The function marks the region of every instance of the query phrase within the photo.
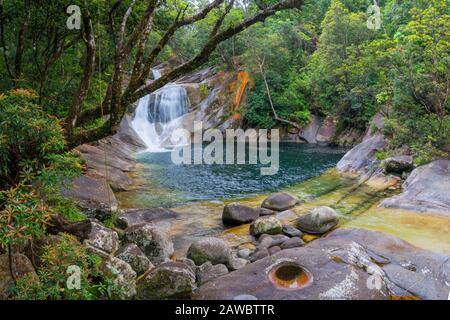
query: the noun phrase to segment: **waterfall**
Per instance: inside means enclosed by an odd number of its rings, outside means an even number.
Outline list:
[[[132,127],[146,145],[148,152],[161,152],[168,151],[173,147],[183,143],[183,137],[178,137],[177,141],[173,141],[172,136],[173,131],[180,127],[183,119],[183,115],[187,113],[189,106],[189,101],[186,90],[182,87],[173,83],[169,83],[160,89],[140,99],[133,119],[131,123]],[[161,75],[159,70],[152,70],[154,79],[158,79]]]

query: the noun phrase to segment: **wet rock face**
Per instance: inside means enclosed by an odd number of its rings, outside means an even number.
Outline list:
[[[140,248],[148,259],[154,264],[159,264],[169,259],[173,255],[174,251],[173,244],[166,232],[163,231],[153,225],[148,224],[141,226],[135,226],[125,230],[125,241],[136,244]]]
[[[399,195],[384,200],[379,207],[388,208],[396,208],[426,213],[434,213],[450,217],[450,160],[436,160],[426,165],[416,168],[409,176],[403,185],[403,192]]]
[[[114,257],[105,261],[102,267],[102,271],[105,276],[112,279],[114,284],[118,290],[111,292],[113,298],[118,299],[130,299],[136,295],[136,273],[129,264],[122,260]]]
[[[317,133],[316,139],[318,144],[322,144],[324,145],[329,144],[332,140],[336,133],[336,127],[334,119],[330,118],[326,118],[323,122],[318,132]]]
[[[209,281],[224,275],[228,273],[228,270],[226,266],[222,264],[218,264],[214,265],[212,263],[208,261],[197,268],[197,280],[199,285],[203,284]]]
[[[278,234],[282,232],[282,224],[280,220],[272,216],[266,216],[268,217],[263,217],[259,218],[253,222],[250,226],[250,232],[253,236],[258,237],[264,234],[268,234],[273,235]]]
[[[95,220],[91,220],[91,230],[87,238],[84,242],[87,246],[92,247],[94,250],[97,249],[104,253],[109,254],[114,253],[118,249],[119,245],[119,240],[117,232],[105,227],[99,222]]]
[[[195,282],[196,278],[195,275],[190,267],[180,262],[166,262],[154,269],[147,275],[145,277],[138,281],[137,288],[137,294],[138,298],[143,300],[166,299],[188,299],[195,287]]]
[[[208,261],[214,264],[226,264],[231,256],[231,251],[228,245],[224,240],[218,238],[208,237],[196,241],[192,243],[188,250],[187,255],[188,258],[194,261],[196,265],[201,265]]]
[[[36,281],[40,281],[35,271],[31,262],[25,255],[21,254],[12,254],[12,269],[14,273],[15,278],[19,279],[27,275]],[[6,298],[9,290],[14,286],[14,281],[11,275],[10,270],[9,258],[8,254],[2,254],[0,257],[0,298]]]
[[[403,172],[407,172],[413,169],[413,160],[412,156],[395,156],[397,157],[392,157],[384,160],[384,164],[385,172],[388,173],[402,174]]]
[[[259,210],[245,206],[235,203],[230,203],[225,206],[223,212],[222,216],[222,220],[225,225],[239,225],[249,223],[255,220],[259,217]]]
[[[282,192],[283,193],[277,193],[273,195],[270,196],[263,201],[262,206],[264,208],[277,211],[284,211],[289,209],[293,207],[297,204],[298,200],[290,194]]]
[[[138,246],[134,244],[126,244],[125,246],[118,250],[116,254],[116,258],[120,259],[128,263],[138,275],[145,273],[149,269],[153,268],[153,265]]]
[[[300,217],[297,221],[297,227],[301,230],[307,233],[312,234],[323,234],[329,231],[336,226],[339,222],[339,216],[332,208],[326,207],[316,207],[309,213]]]

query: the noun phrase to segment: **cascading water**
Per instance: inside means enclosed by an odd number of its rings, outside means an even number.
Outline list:
[[[189,106],[189,101],[186,90],[182,87],[174,83],[170,83],[162,88],[140,99],[132,121],[131,126],[144,142],[146,144],[148,152],[160,152],[169,151],[170,148],[183,143],[182,137],[178,137],[175,142],[171,134],[182,125],[183,115],[187,113]],[[153,76],[155,80],[161,76],[159,70],[154,69]]]

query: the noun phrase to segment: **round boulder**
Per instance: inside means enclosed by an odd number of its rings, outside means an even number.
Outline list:
[[[195,287],[195,275],[190,267],[183,263],[177,262],[165,262],[154,269],[137,283],[137,295],[139,299],[144,300],[181,299],[188,299]]]
[[[155,226],[153,225],[147,224],[142,226],[137,226],[126,229],[125,234],[125,240],[129,242],[134,243],[140,248],[150,261],[154,264],[158,264],[163,262],[169,259],[173,255],[174,251],[173,244],[167,234]]]
[[[404,172],[410,171],[414,168],[413,161],[413,157],[411,156],[396,156],[394,157],[388,158],[383,161],[385,170],[386,173],[390,173],[401,174]]]
[[[128,263],[139,276],[144,273],[151,268],[153,268],[153,264],[150,261],[144,254],[140,248],[135,244],[127,244],[116,252],[116,257]]]
[[[267,216],[265,217],[261,217],[254,221],[250,226],[250,232],[253,236],[258,237],[263,234],[268,234],[273,235],[278,234],[282,232],[282,224],[280,220],[275,217],[271,216]]]
[[[222,218],[224,225],[239,225],[249,223],[253,221],[259,217],[259,210],[245,206],[235,203],[230,203],[225,206],[223,211]]]
[[[209,281],[219,277],[228,273],[228,268],[223,264],[219,264],[213,265],[208,261],[197,268],[197,276],[198,284],[201,285]]]
[[[294,207],[297,204],[298,200],[294,197],[291,195],[287,193],[281,192],[282,193],[277,193],[270,196],[263,201],[262,206],[264,208],[277,211],[284,211]]]
[[[213,264],[226,264],[229,260],[230,254],[231,256],[231,251],[228,245],[224,240],[217,238],[212,237],[208,237],[196,241],[190,245],[187,253],[187,257],[193,261],[197,265],[201,265],[209,261]]]
[[[315,208],[309,213],[300,217],[297,222],[297,227],[302,231],[311,234],[323,234],[329,231],[335,227],[339,222],[339,216],[336,211],[329,207],[324,206]]]

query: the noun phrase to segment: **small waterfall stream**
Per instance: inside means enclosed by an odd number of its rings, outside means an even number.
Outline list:
[[[183,119],[183,115],[187,114],[189,107],[189,100],[185,88],[173,83],[169,83],[162,88],[140,99],[132,121],[131,126],[147,146],[147,152],[164,152],[177,145],[182,144],[182,140],[179,136],[176,142],[172,140],[172,134],[176,129],[180,127]],[[154,79],[158,79],[161,75],[159,70],[153,69],[153,75]]]

